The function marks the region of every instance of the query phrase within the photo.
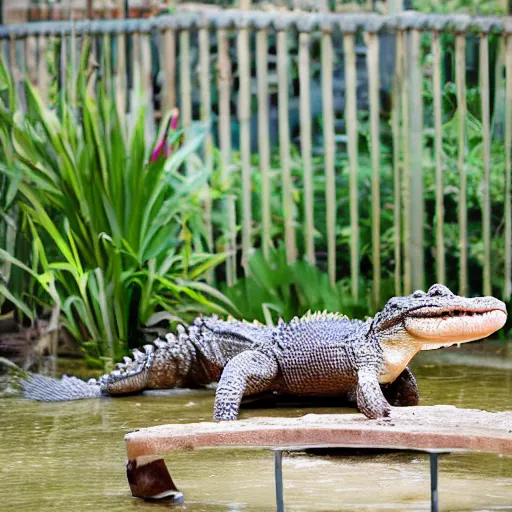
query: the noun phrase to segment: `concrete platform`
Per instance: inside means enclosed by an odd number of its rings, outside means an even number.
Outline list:
[[[187,451],[214,447],[271,448],[280,452],[290,449],[320,448],[366,448],[422,451],[433,454],[447,453],[455,451],[479,451],[512,455],[512,412],[492,412],[470,409],[460,409],[452,406],[393,408],[391,417],[379,420],[369,420],[361,414],[331,415],[310,414],[297,418],[261,418],[219,423],[172,424],[146,428],[125,435],[128,457],[127,474],[133,496],[145,499],[163,499],[180,500],[184,497],[176,488],[162,458],[165,454],[175,451]],[[435,479],[437,483],[437,458]]]

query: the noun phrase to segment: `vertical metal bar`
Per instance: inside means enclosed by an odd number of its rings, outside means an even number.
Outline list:
[[[290,148],[289,116],[288,107],[288,59],[287,32],[280,29],[277,33],[277,64],[278,86],[279,141],[280,151],[280,158],[282,185],[282,199],[285,233],[286,256],[288,264],[292,263],[297,259],[296,236],[293,218],[293,205]]]
[[[439,512],[438,497],[438,463],[439,453],[429,453],[430,465],[431,489],[431,512]]]
[[[380,285],[381,271],[380,248],[380,134],[379,125],[380,119],[379,82],[379,43],[378,34],[367,32],[365,35],[367,47],[367,64],[369,85],[370,115],[370,140],[371,144],[370,149],[372,172],[372,254],[373,276],[373,295],[374,305],[378,307],[380,300]]]
[[[180,33],[180,107],[180,111],[185,137],[188,137],[190,130],[192,119],[191,81],[190,58],[190,32],[184,28]]]
[[[275,484],[276,496],[276,512],[284,512],[284,503],[283,486],[282,463],[282,451],[276,449],[274,452]]]
[[[160,37],[160,40],[163,47],[160,48],[161,68],[163,71],[163,89],[161,97],[162,101],[161,109],[162,111],[162,116],[171,109],[176,107],[176,89],[175,85],[176,77],[176,35],[174,30],[168,28],[163,31]]]
[[[468,244],[467,239],[467,202],[466,195],[467,181],[465,160],[466,142],[466,68],[466,37],[464,33],[456,33],[455,44],[456,52],[455,56],[456,60],[456,65],[455,76],[457,101],[459,118],[458,135],[458,165],[460,185],[459,183],[459,208],[458,212],[459,220],[459,294],[465,296],[468,290],[467,261]]]
[[[512,291],[512,209],[511,205],[512,199],[511,189],[512,169],[512,34],[507,34],[506,39],[506,54],[505,61],[506,75],[505,79],[506,97],[505,132],[505,161],[506,165],[505,174],[505,238],[504,244],[505,248],[504,299],[509,301]]]
[[[343,37],[345,64],[345,123],[348,140],[349,177],[350,201],[350,214],[351,236],[350,246],[351,260],[351,283],[352,297],[356,302],[359,298],[359,267],[360,263],[359,248],[359,216],[358,193],[358,136],[357,113],[357,85],[355,45],[355,33],[345,32]]]
[[[213,145],[211,131],[211,124],[210,63],[210,51],[209,32],[207,25],[199,28],[199,62],[200,68],[199,72],[201,104],[201,120],[208,125],[208,132],[205,138],[204,147],[204,159],[206,167],[211,171],[213,168]],[[205,219],[208,248],[210,252],[214,251],[212,216],[212,202],[209,187],[204,198],[205,210]],[[213,283],[213,272],[207,272],[207,279],[209,283]]]
[[[304,176],[304,207],[306,257],[309,263],[314,265],[316,261],[314,241],[314,198],[313,179],[312,154],[311,100],[310,91],[310,33],[306,32],[301,32],[299,36],[299,71],[300,93],[300,123],[301,127],[300,136],[300,140],[303,170]]]
[[[219,133],[218,133],[222,165],[221,172],[221,178],[223,182],[227,182],[230,172],[232,146],[231,143],[231,111],[230,107],[231,89],[231,63],[229,55],[229,44],[228,33],[226,29],[220,29],[217,31],[218,53],[218,62],[217,85],[219,98],[218,102],[219,114]],[[226,259],[226,278],[228,286],[232,286],[236,281],[236,216],[231,216],[235,211],[235,197],[229,190],[224,202],[225,222],[224,235],[227,241],[226,243],[228,255]]]
[[[434,31],[432,35],[432,51],[433,59],[432,63],[433,81],[433,98],[435,141],[436,189],[436,275],[438,283],[446,283],[445,266],[444,221],[444,190],[442,161],[443,147],[442,120],[442,94],[441,71],[441,47],[439,31]]]
[[[329,280],[333,285],[336,280],[336,198],[335,175],[335,150],[334,127],[333,86],[333,52],[332,37],[330,29],[324,27],[321,39],[322,92],[323,129],[325,177],[327,239],[328,263],[328,270]]]
[[[410,151],[411,193],[411,207],[409,211],[411,219],[411,269],[412,285],[414,289],[424,289],[424,204],[422,168],[423,132],[422,72],[420,58],[421,47],[420,42],[421,35],[419,30],[413,29],[410,34],[409,56],[410,60],[409,72],[410,76],[410,109],[409,113]]]
[[[491,284],[491,214],[490,191],[490,101],[489,73],[489,47],[488,34],[480,34],[479,57],[480,93],[481,101],[482,123],[483,149],[483,160],[484,174],[481,188],[483,198],[482,225],[484,253],[483,278],[483,291],[484,295],[491,295],[492,291]]]
[[[268,259],[270,248],[272,244],[271,235],[271,199],[270,180],[269,176],[270,172],[270,152],[269,129],[269,104],[268,81],[268,34],[266,29],[257,30],[256,39],[256,61],[257,83],[258,115],[258,145],[260,168],[262,184],[262,199],[261,203],[262,215],[262,245],[265,258]]]
[[[403,228],[403,263],[404,271],[403,288],[403,293],[407,295],[412,292],[411,259],[411,239],[410,234],[411,230],[410,209],[411,202],[410,198],[411,178],[410,168],[409,145],[409,66],[407,61],[405,49],[408,47],[408,39],[409,35],[407,31],[403,31],[398,34],[401,39],[401,43],[400,47],[403,73],[403,85],[401,93],[402,129],[401,135],[402,143],[402,168]]]
[[[394,202],[393,206],[394,210],[394,252],[395,266],[394,270],[395,292],[396,297],[402,295],[402,267],[401,232],[402,228],[401,217],[402,213],[401,194],[401,143],[400,128],[401,106],[400,102],[403,85],[403,40],[400,33],[397,33],[395,39],[396,44],[395,51],[395,75],[392,96],[392,120],[391,120],[393,143],[393,186]]]

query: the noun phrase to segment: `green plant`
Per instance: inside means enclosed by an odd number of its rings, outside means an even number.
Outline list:
[[[349,279],[339,280],[335,285],[330,285],[327,273],[301,260],[289,265],[286,261],[286,252],[283,246],[271,251],[269,261],[265,260],[262,251],[256,251],[249,261],[251,276],[240,280],[233,287],[224,287],[223,292],[238,308],[245,320],[256,320],[271,325],[275,324],[278,318],[288,321],[295,316],[300,316],[309,311],[321,311],[340,312],[352,318],[363,318],[374,313],[370,303],[371,291],[371,282],[361,281],[361,289],[365,291],[364,298],[357,302],[352,299]],[[392,283],[388,281],[383,287],[383,302],[392,295]]]
[[[77,85],[77,107],[63,97],[55,111],[44,106],[37,90],[25,81],[26,112],[17,105],[14,88],[9,91],[9,102],[0,104],[0,118],[11,133],[14,150],[13,160],[0,162],[0,172],[17,185],[18,201],[26,227],[33,240],[32,264],[28,265],[4,249],[0,251],[1,258],[25,270],[46,293],[43,304],[61,308],[63,325],[89,350],[89,354],[113,359],[125,352],[129,343],[140,343],[141,329],[163,321],[183,320],[201,311],[226,312],[222,305],[236,309],[225,297],[201,280],[206,272],[225,259],[223,254],[212,255],[207,252],[206,235],[203,217],[203,199],[210,173],[196,154],[208,129],[204,126],[182,146],[167,157],[162,156],[148,161],[150,148],[144,140],[144,108],[135,109],[133,126],[126,135],[113,100],[99,81],[96,92],[90,87],[86,77],[84,59]],[[170,115],[163,120],[158,141],[168,136]],[[177,130],[170,134],[169,147],[177,147],[182,132]],[[4,85],[10,81],[4,64],[0,62],[0,80]],[[193,171],[185,176],[180,170],[186,160]]]

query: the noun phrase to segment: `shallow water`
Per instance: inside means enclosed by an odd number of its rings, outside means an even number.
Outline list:
[[[125,450],[123,435],[133,429],[166,423],[206,421],[211,418],[214,391],[176,391],[170,396],[145,396],[48,404],[9,399],[0,399],[0,511],[134,511],[185,510],[193,512],[275,511],[272,453],[264,450],[210,450],[167,456],[166,461],[178,487],[185,495],[185,506],[173,507],[160,503],[148,503],[131,498],[125,474]],[[285,502],[287,511],[429,511],[429,468],[426,456],[410,454],[360,455],[347,457],[295,454],[284,457]],[[498,411],[512,409],[512,358],[503,356],[501,349],[490,355],[470,349],[457,352],[443,351],[421,354],[412,366],[420,385],[423,405],[446,404]],[[440,464],[440,504],[443,511],[470,511],[512,510],[512,457],[480,454],[444,456]],[[354,409],[285,407],[266,409],[243,409],[241,417],[280,415],[297,416],[310,412],[343,413]]]

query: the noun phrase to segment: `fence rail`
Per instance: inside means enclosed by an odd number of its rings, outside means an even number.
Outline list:
[[[85,36],[97,39],[97,61],[115,93],[119,110],[126,111],[132,91],[142,90],[148,105],[155,105],[153,67],[158,66],[161,77],[160,109],[167,109],[178,103],[184,128],[189,129],[195,118],[210,122],[216,117],[215,131],[205,144],[205,157],[210,160],[214,139],[220,146],[224,179],[233,171],[234,147],[240,148],[241,197],[228,194],[222,204],[228,220],[221,233],[211,227],[208,241],[213,249],[220,234],[230,252],[226,269],[228,284],[237,281],[237,226],[241,226],[242,265],[248,273],[247,260],[256,243],[267,256],[272,243],[273,191],[279,190],[288,262],[300,257],[322,265],[318,245],[326,246],[329,280],[350,277],[353,297],[359,299],[362,268],[372,277],[374,303],[382,301],[381,276],[393,277],[396,293],[408,293],[432,281],[457,283],[460,293],[496,293],[498,288],[505,299],[510,299],[512,270],[511,167],[512,119],[512,17],[472,17],[465,15],[430,15],[408,12],[397,15],[273,12],[226,10],[141,19],[53,22],[38,22],[0,27],[0,47],[18,82],[25,76],[37,83],[47,101],[51,74],[43,58],[51,40],[60,40],[61,71],[79,59],[77,41]],[[296,178],[290,110],[292,78],[298,83],[300,156],[303,175]],[[270,91],[275,66],[277,137],[271,135]],[[362,175],[361,126],[367,126],[369,179]],[[445,67],[453,55],[454,92],[447,109]],[[469,72],[478,75],[479,93],[478,109],[467,93]],[[315,136],[322,137],[323,171],[314,166]],[[478,48],[476,72],[468,68],[470,38]],[[314,92],[313,60],[319,63],[321,102]],[[315,102],[321,106],[320,129],[316,131],[312,121]],[[480,268],[482,288],[469,283],[476,264]],[[318,212],[318,183],[322,183],[326,212]],[[258,169],[251,159],[253,133],[257,133]],[[279,180],[274,179],[271,156],[279,153]],[[503,115],[503,133],[494,133],[493,117]],[[338,71],[343,75],[343,109],[339,107]],[[391,85],[390,106],[383,105],[384,82]],[[340,251],[349,246],[347,268],[339,264]],[[254,186],[256,171],[260,172],[261,197],[255,197]],[[150,111],[147,123],[148,138],[155,132],[154,118]],[[426,178],[425,156],[431,155],[432,180]],[[450,245],[448,228],[457,230],[457,246]],[[474,118],[478,118],[480,138],[475,150]],[[368,240],[361,237],[365,219],[371,224]],[[477,210],[481,229],[470,233],[469,220],[473,227]],[[393,212],[390,227],[382,219],[387,208]],[[360,198],[364,187],[369,187],[369,205]],[[239,127],[239,140],[233,140],[232,123]],[[233,115],[231,95],[235,93],[239,101]],[[362,47],[367,68],[358,65]],[[361,107],[360,90],[364,89],[368,100]],[[194,111],[197,77],[199,112]],[[455,209],[456,225],[445,222]],[[432,209],[424,198],[433,189]],[[342,224],[340,211],[348,211],[348,222]],[[59,72],[60,86],[65,87],[66,73]],[[425,241],[425,230],[432,231],[432,242]],[[211,219],[213,204],[208,204],[205,213]],[[365,246],[371,246],[367,259],[362,253]],[[457,266],[457,279],[448,269]],[[275,51],[269,54],[269,37]],[[213,110],[212,88],[217,99]],[[339,163],[340,151],[347,157]]]

